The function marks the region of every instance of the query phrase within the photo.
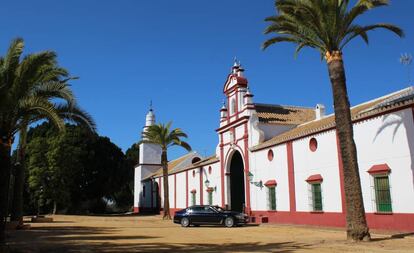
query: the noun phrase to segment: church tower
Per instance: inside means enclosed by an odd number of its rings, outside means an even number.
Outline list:
[[[235,59],[231,72],[228,76],[224,86],[223,92],[226,98],[226,102],[222,105],[224,106],[220,109],[220,128],[230,124],[234,121],[238,120],[244,116],[251,116],[254,111],[254,105],[252,99],[253,96],[250,92],[248,86],[248,81],[244,75],[244,69],[241,65],[239,61]]]
[[[162,151],[160,146],[156,144],[150,143],[145,142],[143,134],[149,127],[154,125],[156,121],[154,112],[151,105],[146,117],[145,125],[142,132],[141,141],[139,145],[139,162],[135,168],[134,185],[134,212],[141,212],[140,207],[149,205],[144,204],[143,192],[144,188],[143,180],[147,178],[150,175],[156,172],[161,166],[161,155]]]

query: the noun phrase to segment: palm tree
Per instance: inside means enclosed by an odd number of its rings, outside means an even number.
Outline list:
[[[268,17],[264,20],[270,22],[269,26],[265,29],[265,34],[277,33],[277,36],[266,40],[263,45],[263,50],[271,45],[282,42],[290,42],[297,45],[295,55],[304,47],[309,47],[318,50],[327,63],[333,93],[336,128],[339,140],[344,171],[344,183],[346,207],[347,238],[354,240],[370,240],[370,235],[366,220],[362,196],[356,148],[354,142],[349,100],[347,95],[346,80],[342,53],[345,46],[355,38],[360,37],[368,44],[368,37],[367,32],[376,29],[386,29],[402,37],[404,32],[394,25],[382,23],[363,26],[355,24],[356,19],[371,9],[388,5],[388,0],[360,0],[353,6],[349,7],[349,0],[278,0],[275,4],[277,12],[275,16]]]
[[[63,78],[68,76],[67,71],[61,68],[57,67],[56,54],[50,51],[46,51],[39,53],[28,55],[22,59],[21,58],[24,46],[23,40],[19,38],[12,42],[5,57],[0,57],[0,170],[0,245],[5,242],[5,228],[8,206],[9,187],[10,177],[10,158],[11,146],[17,133],[28,127],[32,123],[38,120],[44,119],[48,119],[56,125],[60,130],[64,130],[64,115],[69,115],[67,108],[72,108],[78,111],[78,108],[74,102],[66,103],[61,103],[51,100],[52,86],[60,86],[62,89],[55,89],[65,101],[69,101],[72,92],[66,87],[63,87],[66,81]],[[25,140],[25,134],[21,131],[21,137]]]
[[[51,80],[45,83],[39,83],[32,87],[32,93],[49,100],[56,99],[60,99],[64,100],[65,104],[55,104],[56,108],[60,117],[68,121],[72,121],[78,124],[84,125],[94,133],[96,130],[96,126],[94,121],[91,116],[76,105],[76,100],[68,85],[68,81],[77,78],[65,78],[61,81],[62,75],[57,75]],[[25,177],[25,154],[27,131],[30,124],[39,120],[36,116],[30,119],[26,118],[22,119],[21,129],[19,131],[19,142],[17,152],[17,160],[14,169],[15,173],[13,189],[13,196],[11,214],[11,220],[19,222],[19,226],[23,224],[23,196]],[[55,214],[56,208],[55,207],[54,212]]]
[[[160,124],[149,126],[144,132],[143,137],[143,141],[160,145],[162,150],[161,161],[163,172],[164,201],[164,208],[163,219],[171,219],[169,207],[169,195],[168,188],[169,190],[168,181],[168,164],[167,151],[169,147],[176,146],[180,146],[184,148],[188,151],[191,151],[191,148],[189,144],[181,140],[181,138],[187,138],[187,135],[179,128],[171,130],[171,121],[165,125],[160,123]]]

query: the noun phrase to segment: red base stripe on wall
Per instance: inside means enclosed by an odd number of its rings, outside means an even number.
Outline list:
[[[334,212],[314,212],[316,213],[308,212],[294,212],[294,213],[286,211],[252,211],[252,216],[254,216],[256,224],[264,222],[286,224],[309,225],[335,227],[341,227],[345,228],[346,222],[345,214]],[[379,229],[401,231],[414,231],[414,214],[406,213],[380,214],[368,213],[366,215],[369,228],[374,229]]]

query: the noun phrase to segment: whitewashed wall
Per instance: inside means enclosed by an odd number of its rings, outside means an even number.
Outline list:
[[[321,185],[322,189],[322,196],[323,210],[326,212],[341,212],[342,210],[340,187],[340,181],[337,149],[336,132],[334,130],[304,138],[293,142],[293,153],[295,180],[296,210],[306,212],[311,211],[311,205],[309,195],[309,185],[305,180],[310,176],[316,174],[321,174],[323,181]],[[312,137],[316,138],[318,145],[316,152],[312,152],[309,147],[309,142]]]
[[[184,170],[183,172],[177,173],[176,176],[177,183],[176,187],[177,193],[176,192],[177,201],[176,199],[177,208],[183,209],[181,208],[186,208],[186,173]]]
[[[254,176],[254,181],[258,181],[262,180],[263,184],[270,180],[276,180],[277,184],[276,189],[276,209],[279,211],[289,211],[289,182],[288,178],[287,155],[286,145],[281,145],[271,148],[274,155],[273,161],[268,161],[268,151],[271,149],[266,149],[256,152],[250,153],[251,169],[250,167],[251,172]],[[251,196],[251,200],[252,210],[259,210],[261,211],[268,210],[267,195],[266,197],[267,191],[266,187],[261,188],[250,184]]]
[[[174,191],[174,180],[175,182],[174,177],[175,179],[174,175],[169,175],[168,178],[169,182],[168,180],[169,186],[168,184],[169,192],[169,204],[170,208],[174,208],[174,202],[175,198]]]
[[[196,203],[197,205],[200,204],[200,187],[199,183],[200,179],[200,172],[199,168],[195,168],[188,171],[188,181],[189,179],[188,186],[189,205],[190,206],[192,205],[191,198],[191,192],[194,188],[196,191]],[[195,175],[193,178],[193,171],[195,171]]]
[[[414,213],[414,187],[413,183],[414,179],[414,167],[413,163],[414,159],[414,127],[412,109],[411,108],[385,115],[360,122],[354,125],[354,135],[357,147],[361,181],[363,192],[364,203],[366,212],[376,212],[375,208],[372,176],[367,172],[373,165],[387,163],[391,170],[389,177],[391,189],[392,208],[394,213]]]

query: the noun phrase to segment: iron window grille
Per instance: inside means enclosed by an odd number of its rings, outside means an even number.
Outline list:
[[[373,193],[373,203],[374,201],[376,211],[380,213],[388,213],[392,212],[391,186],[390,185],[389,179],[389,175],[385,174],[380,174],[382,175],[374,175],[373,178],[373,187],[372,185]]]
[[[268,210],[276,210],[276,187],[274,186],[270,186],[272,187],[267,187],[267,196]]]
[[[312,211],[319,212],[323,211],[322,191],[321,183],[320,182],[316,182],[314,183],[310,183],[308,188],[309,190],[309,202],[310,208]]]

